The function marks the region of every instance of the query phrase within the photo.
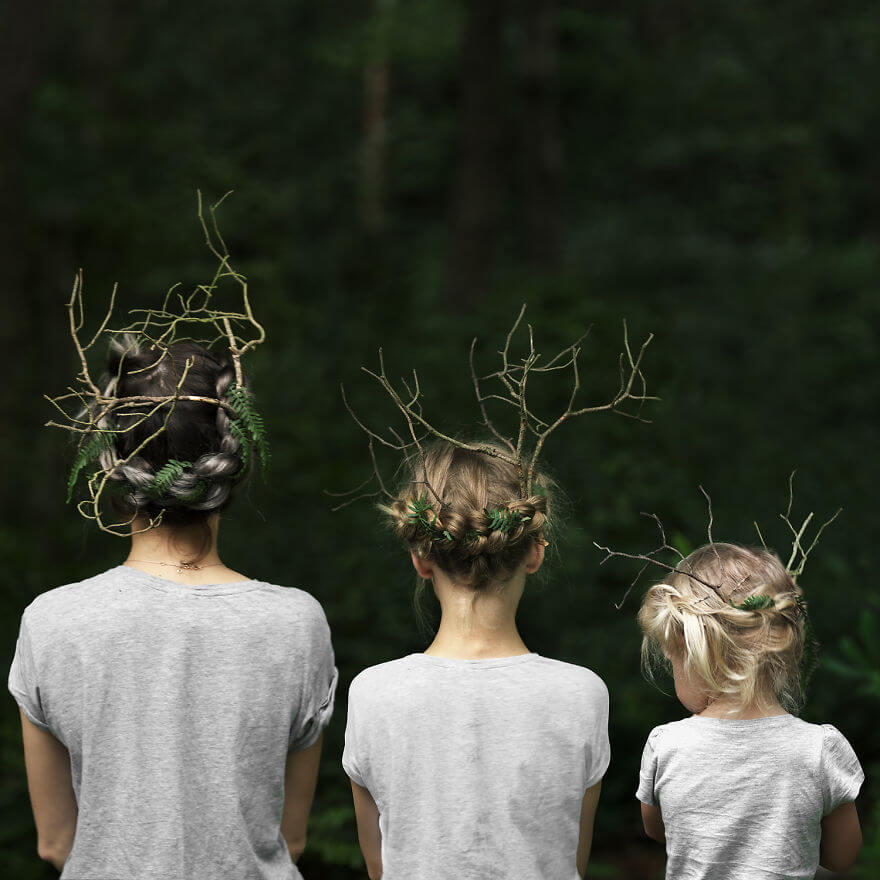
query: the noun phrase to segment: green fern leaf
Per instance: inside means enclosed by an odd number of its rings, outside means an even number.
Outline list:
[[[89,463],[96,459],[103,451],[111,446],[113,435],[111,431],[97,430],[90,435],[87,439],[80,443],[68,480],[66,502],[71,501],[75,486],[81,472]]]
[[[747,597],[741,604],[735,604],[729,599],[731,606],[740,610],[748,611],[757,610],[773,607],[775,603],[772,597],[765,595],[754,595]]]
[[[227,391],[225,396],[235,416],[234,423],[238,423],[239,429],[248,435],[250,439],[248,454],[250,455],[250,448],[255,448],[264,473],[268,467],[271,457],[271,453],[263,421],[253,402],[253,397],[247,389],[234,383]]]
[[[180,461],[171,459],[156,473],[151,484],[145,487],[145,490],[150,497],[160,498],[166,495],[171,485],[184,473],[187,468],[192,466],[192,462]]]

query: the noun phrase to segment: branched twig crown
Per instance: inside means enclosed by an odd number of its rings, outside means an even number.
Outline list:
[[[216,212],[229,193],[204,210],[201,192],[197,192],[197,212],[205,243],[218,264],[209,283],[198,285],[186,296],[175,285],[169,289],[159,309],[131,309],[126,323],[112,327],[118,285],[114,285],[104,318],[90,338],[82,336],[85,319],[82,270],[77,271],[67,309],[70,335],[79,361],[79,373],[63,393],[45,397],[57,413],[46,425],[69,431],[76,439],[76,452],[66,491],[70,500],[83,471],[95,467],[86,482],[87,497],[77,504],[78,511],[105,532],[128,536],[134,517],[124,522],[106,522],[103,503],[112,480],[120,480],[122,470],[165,430],[179,400],[213,404],[228,411],[230,431],[239,442],[244,465],[254,450],[265,467],[270,456],[263,423],[244,384],[241,359],[265,340],[265,330],[255,317],[251,305],[246,277],[233,267],[227,247],[218,227]],[[172,394],[161,396],[120,396],[115,392],[122,375],[123,356],[117,374],[102,388],[91,372],[88,357],[100,342],[116,341],[128,353],[144,348],[156,357],[146,369],[154,369],[170,356],[171,345],[187,340],[209,348],[225,343],[236,378],[224,393],[212,397],[183,393],[193,361],[187,359]],[[171,485],[192,467],[193,463],[171,460],[138,488],[151,497],[161,498]],[[117,455],[115,439],[158,414],[164,416],[158,428],[122,458]],[[213,299],[221,284],[231,282],[240,297],[240,307],[231,310],[218,307]],[[178,499],[196,499],[205,491],[206,481],[196,478],[190,495],[178,494]],[[149,518],[146,530],[160,523],[162,514]],[[118,418],[125,416],[126,426],[120,428]]]
[[[669,544],[663,524],[657,514],[641,512],[641,515],[652,519],[657,525],[660,539],[657,547],[646,553],[631,553],[615,550],[594,541],[594,546],[605,554],[599,565],[603,565],[610,559],[616,557],[641,561],[643,564],[615,608],[620,609],[646,570],[653,565],[672,573],[682,574],[712,590],[720,597],[723,584],[706,581],[690,571],[679,567],[686,557],[678,548]],[[805,533],[815,513],[810,512],[798,529],[792,524],[791,517],[794,496],[793,489],[794,470],[789,477],[789,496],[786,512],[779,515],[793,535],[791,552],[785,567],[794,582],[803,572],[808,558],[826,527],[832,523],[842,511],[841,507],[820,526],[809,545],[805,548],[803,544]],[[712,532],[714,520],[711,498],[702,485],[698,487],[706,500],[708,521],[707,530],[708,545],[712,546],[715,542]],[[673,553],[679,558],[675,564],[670,564],[656,557],[667,552]],[[757,522],[753,522],[764,550],[769,550]],[[757,604],[751,603],[743,610],[752,610],[771,606],[768,604]],[[737,582],[730,592],[736,592],[745,585]],[[743,605],[736,605],[731,601],[734,607],[743,609]]]
[[[398,384],[390,378],[386,369],[383,349],[379,349],[377,370],[361,367],[365,373],[375,380],[393,402],[403,419],[403,429],[388,428],[384,434],[368,426],[352,407],[341,385],[342,399],[349,414],[366,435],[373,469],[373,475],[353,491],[327,494],[348,498],[333,510],[367,497],[397,497],[386,487],[377,460],[377,448],[386,448],[402,455],[408,461],[425,463],[424,443],[433,440],[445,441],[457,447],[495,457],[515,466],[520,476],[520,497],[527,498],[541,489],[535,482],[539,458],[550,435],[564,423],[575,417],[591,413],[610,412],[643,421],[642,408],[646,402],[660,399],[648,394],[642,367],[645,352],[653,337],[650,333],[634,352],[630,342],[627,324],[623,321],[623,349],[618,358],[618,388],[601,403],[584,406],[578,404],[581,381],[578,362],[582,343],[589,331],[545,362],[535,346],[533,326],[526,324],[528,348],[524,357],[517,359],[512,354],[514,339],[522,327],[526,308],[523,304],[500,350],[500,368],[481,376],[475,366],[476,338],[472,341],[469,354],[470,377],[480,414],[479,425],[496,441],[491,444],[464,441],[447,434],[425,416],[422,404],[423,393],[417,372],[413,370],[410,379],[401,378]],[[537,415],[527,396],[529,381],[534,375],[568,370],[570,377],[570,391],[564,411],[546,419]],[[489,412],[489,407],[496,404],[514,415],[516,428],[506,434]],[[426,484],[426,502],[429,495],[441,508],[444,503],[431,486]],[[505,519],[502,523],[508,530],[514,524]],[[364,491],[371,483],[375,486],[371,491]]]
[[[754,592],[739,603],[733,601],[732,595],[743,589],[760,589],[760,585],[747,585],[748,576],[732,585],[725,583],[724,569],[719,560],[721,582],[713,583],[702,578],[689,568],[687,557],[668,543],[662,522],[656,514],[641,514],[655,520],[660,536],[658,547],[646,553],[630,553],[614,550],[595,541],[593,545],[605,553],[600,565],[615,557],[642,561],[642,566],[615,607],[620,609],[646,569],[655,565],[670,573],[681,574],[709,589],[723,602],[741,611],[759,613],[775,607],[774,596]],[[789,494],[786,512],[779,515],[792,534],[792,548],[785,569],[795,584],[804,571],[807,560],[825,529],[840,515],[842,507],[821,524],[810,543],[805,546],[805,535],[814,515],[811,511],[797,528],[791,519],[794,496],[794,470],[789,477]],[[817,666],[819,646],[807,610],[807,604],[799,590],[795,599],[796,617],[804,624],[804,649],[801,663],[800,684],[802,697],[810,677]],[[712,533],[713,519],[711,498],[701,485],[700,490],[706,499],[708,507],[708,521],[707,534],[710,547],[716,547]],[[656,557],[668,551],[675,553],[679,559],[672,565]],[[755,527],[764,550],[770,551],[756,521]]]

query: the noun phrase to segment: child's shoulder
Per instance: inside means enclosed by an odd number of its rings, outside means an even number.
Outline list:
[[[541,676],[545,678],[557,688],[561,688],[596,699],[608,700],[608,689],[601,677],[588,667],[539,655],[536,655],[535,667]]]
[[[829,736],[840,735],[832,725],[810,723],[796,716],[786,714],[753,719],[729,719],[706,717],[693,715],[679,720],[658,725],[651,730],[647,742],[655,752],[706,742],[732,739],[744,743],[753,741],[766,746],[776,740],[820,751]]]
[[[408,678],[411,671],[415,665],[412,661],[415,655],[408,655],[368,667],[364,669],[354,677],[349,688],[350,697],[376,693],[378,689],[386,685],[402,682]]]

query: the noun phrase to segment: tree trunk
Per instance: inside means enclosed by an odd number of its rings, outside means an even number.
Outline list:
[[[526,0],[524,19],[525,37],[522,50],[520,87],[522,102],[521,139],[523,178],[524,216],[526,232],[526,252],[534,264],[546,269],[557,267],[561,250],[561,209],[563,154],[560,132],[557,80],[558,34],[558,0]]]
[[[447,298],[454,307],[466,307],[486,291],[490,282],[497,242],[501,196],[500,174],[502,131],[502,37],[506,6],[505,0],[468,0],[460,68],[459,153],[452,197]]]
[[[372,235],[381,234],[385,225],[385,177],[387,165],[387,125],[388,99],[391,73],[390,64],[391,33],[393,24],[394,0],[376,0],[375,10],[371,24],[373,32],[365,69],[364,86],[364,130],[361,217],[365,230]]]

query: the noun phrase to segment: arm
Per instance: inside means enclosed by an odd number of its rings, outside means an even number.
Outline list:
[[[585,876],[587,866],[589,859],[593,834],[594,819],[601,790],[601,780],[586,790],[582,801],[579,838],[576,858],[577,870],[581,877]]]
[[[665,828],[660,807],[643,803],[641,803],[641,811],[643,824],[646,835],[657,842],[665,844]]]
[[[295,863],[305,849],[307,820],[310,812],[316,786],[323,734],[321,734],[313,745],[301,750],[288,753],[285,770],[284,800],[281,823],[281,832],[288,846],[292,861]]]
[[[351,781],[357,824],[359,844],[366,863],[367,870],[370,880],[381,880],[383,868],[381,854],[381,835],[379,823],[379,810],[370,792],[365,788]]]
[[[820,865],[833,872],[846,873],[853,867],[862,844],[862,837],[858,815],[854,801],[839,806],[821,820]]]
[[[20,711],[28,786],[37,833],[37,846],[39,857],[51,863],[60,873],[73,845],[78,814],[78,810],[72,783],[69,753],[63,745],[48,732],[33,724],[24,713]]]

